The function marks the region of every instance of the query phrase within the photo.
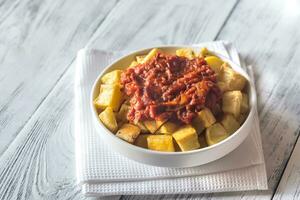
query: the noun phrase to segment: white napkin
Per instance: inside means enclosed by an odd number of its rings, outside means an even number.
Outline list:
[[[267,182],[266,173],[262,149],[259,126],[257,117],[253,126],[253,130],[244,142],[235,150],[226,156],[216,161],[201,166],[189,168],[167,168],[150,166],[133,161],[126,158],[113,151],[112,147],[105,144],[95,130],[89,107],[89,99],[92,85],[96,78],[105,66],[106,66],[125,52],[109,52],[91,49],[83,49],[78,52],[75,80],[75,127],[76,149],[77,178],[78,183],[82,185],[82,190],[84,194],[92,196],[105,196],[127,194],[127,195],[148,194],[201,193],[228,191],[255,190],[256,189],[260,190],[267,189]],[[204,46],[229,58],[239,65],[240,61],[237,51],[230,43],[222,41],[217,42],[203,43],[194,46],[199,49]]]

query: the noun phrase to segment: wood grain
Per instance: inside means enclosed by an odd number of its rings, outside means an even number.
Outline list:
[[[150,2],[135,0],[121,1],[108,16],[89,42],[87,46],[100,49],[121,50],[130,50],[152,46],[171,44],[189,44],[207,41],[214,40],[220,29],[222,27],[231,11],[237,2],[236,0],[231,0],[224,3],[209,1],[178,1],[167,1],[153,0]]]
[[[48,104],[51,100],[46,99],[44,103],[45,110],[38,109],[32,117],[33,119],[42,112],[48,116],[44,119],[30,120],[24,127],[17,137],[1,157],[0,164],[1,168],[0,179],[0,199],[45,199],[43,198],[56,199],[64,198],[67,199],[81,199],[80,191],[78,187],[74,187],[75,177],[73,176],[75,163],[70,162],[74,151],[73,143],[68,141],[73,140],[72,128],[72,118],[68,121],[63,121],[65,113],[72,112],[71,106],[65,106],[72,103],[71,98],[64,98],[67,96],[72,97],[72,89],[70,84],[66,85],[58,84],[58,89],[65,89],[64,92],[59,94],[55,93],[57,99],[52,99],[53,106]],[[64,101],[63,105],[58,103]],[[64,123],[57,123],[62,120]],[[63,109],[68,107],[68,111]],[[59,133],[57,130],[61,130]]]
[[[299,134],[300,126],[300,103],[298,100],[300,97],[300,69],[296,66],[300,66],[300,59],[299,55],[300,51],[299,45],[300,41],[300,29],[292,24],[300,24],[300,15],[294,15],[289,8],[289,1],[282,1],[278,0],[270,2],[260,1],[243,1],[239,4],[224,28],[220,34],[220,38],[228,38],[236,44],[240,51],[246,58],[246,62],[254,65],[258,95],[258,107],[261,125],[262,139],[264,152],[269,180],[269,187],[274,190],[277,184],[293,148],[296,140]],[[256,5],[254,10],[250,5]]]
[[[4,152],[50,91],[60,78],[74,58],[75,51],[84,46],[104,19],[107,14],[117,2],[115,1],[91,1],[87,4],[82,1],[57,1],[47,0],[43,1],[35,0],[26,0],[22,1],[4,1],[0,3],[0,83],[1,87],[0,110],[0,155]]]
[[[271,199],[273,195],[288,160],[291,154],[296,140],[299,136],[300,122],[300,85],[299,81],[300,77],[300,60],[299,56],[300,30],[296,24],[300,24],[299,5],[292,1],[282,1],[278,0],[270,2],[256,0],[258,1],[241,1],[237,6],[219,34],[217,39],[227,39],[234,42],[245,58],[247,63],[254,65],[258,95],[258,103],[260,118],[264,153],[267,166],[268,179],[270,190],[262,192],[255,191],[251,192],[199,195],[181,195],[163,196],[162,199]],[[294,178],[286,178],[285,174],[277,192],[274,198],[288,199],[292,193],[294,199],[299,199],[299,168],[289,167],[286,173],[292,173]],[[299,160],[299,154],[295,148],[294,154],[292,158],[297,157]],[[139,197],[128,198],[124,196],[124,199],[139,199]],[[295,161],[293,158],[290,165],[294,166]],[[285,181],[289,181],[288,186]]]
[[[31,109],[36,109],[34,113],[23,127],[16,124],[13,136],[0,134],[6,141],[6,146],[0,159],[0,199],[80,199],[84,198],[80,192],[80,188],[76,186],[73,129],[73,84],[74,66],[72,65],[60,79],[58,74],[68,68],[71,56],[62,55],[52,63],[48,58],[45,65],[37,64],[36,71],[29,67],[27,77],[22,86],[17,87],[17,96],[24,95],[32,96],[33,104],[39,102],[35,107],[30,105],[24,109],[25,114],[15,116],[23,119],[30,115]],[[214,39],[235,4],[234,0],[228,1],[217,14],[213,14],[220,3],[211,1],[206,2],[207,6],[196,1],[190,1],[185,5],[180,0],[169,2],[171,1],[120,1],[99,27],[88,44],[94,47],[109,49],[131,49],[151,45],[167,43],[190,43]],[[48,53],[56,59],[57,51],[67,50],[63,48],[50,50],[43,49],[39,51],[45,51],[44,58]],[[59,42],[58,46],[69,46],[71,39],[62,39],[53,41],[49,43]],[[12,104],[8,97],[2,101],[8,105],[4,112],[9,114],[8,109]],[[57,79],[51,83],[58,84],[51,90],[49,79],[54,79],[55,75]],[[79,12],[80,9],[69,5],[70,12]],[[84,39],[77,38],[73,43],[84,43]],[[58,9],[59,5],[56,9],[57,15],[64,15],[62,11]],[[46,86],[40,82],[42,79],[48,82]],[[8,96],[12,90],[7,87],[6,92]],[[168,22],[166,27],[158,22]],[[83,27],[78,27],[78,30],[73,33],[82,31]],[[54,20],[55,16],[50,16],[47,20]],[[28,9],[24,7],[20,11],[24,12]],[[40,97],[49,94],[44,100]],[[11,117],[5,123],[7,127]],[[85,5],[81,5],[82,8],[86,11]],[[31,33],[27,37],[35,37]],[[22,106],[29,104],[27,100]],[[29,80],[32,88],[27,85]],[[57,24],[62,19],[56,19]],[[32,41],[28,45],[34,44],[38,45]],[[48,75],[52,70],[54,75]],[[47,88],[52,92],[46,93]],[[46,6],[44,12],[48,14]],[[130,23],[125,19],[130,18]],[[40,73],[43,69],[47,72]],[[135,10],[135,16],[131,15]],[[13,40],[8,38],[7,42]],[[188,23],[193,22],[193,26]],[[40,56],[41,61],[44,56]],[[40,77],[34,76],[36,73]]]
[[[300,21],[300,15],[292,11],[298,7],[288,5],[291,1],[274,1],[270,2],[255,0],[257,1],[242,1],[235,7],[227,22],[226,19],[236,2],[231,0],[219,9],[220,3],[209,1],[204,4],[191,0],[186,4],[179,1],[165,2],[153,1],[149,2],[131,1],[122,1],[106,16],[114,4],[97,2],[87,5],[83,3],[49,1],[41,3],[37,1],[0,1],[0,81],[1,85],[0,112],[0,154],[0,199],[84,199],[76,185],[74,173],[74,153],[72,92],[73,70],[72,66],[62,78],[61,77],[71,62],[75,51],[89,41],[87,46],[105,49],[134,49],[147,46],[174,43],[193,43],[216,38],[234,41],[245,57],[248,63],[254,64],[259,94],[259,107],[263,139],[263,143],[269,177],[270,190],[265,192],[226,193],[199,195],[184,195],[121,197],[128,199],[271,199],[299,134],[300,115],[298,98],[300,94],[299,85],[300,72],[296,67],[300,65],[299,52],[300,31],[297,27]],[[275,199],[299,198],[299,152],[298,143],[275,195]],[[96,29],[105,17],[102,25]]]
[[[292,200],[296,200],[300,199],[300,148],[300,141],[298,137],[298,141],[295,147],[292,155],[290,159],[283,175],[280,182],[273,199],[276,200],[283,200],[287,199]]]
[[[58,83],[50,94],[51,98],[47,98],[37,110],[29,121],[1,157],[0,162],[0,199],[79,199],[85,199],[81,192],[80,188],[76,183],[75,170],[73,122],[73,102],[74,96],[73,89],[74,67],[73,65]],[[112,199],[119,199],[117,197]]]
[[[272,198],[288,160],[291,154],[296,140],[299,136],[300,122],[300,85],[299,81],[300,77],[300,60],[299,56],[300,31],[296,24],[300,24],[299,4],[295,4],[290,5],[292,1],[282,1],[278,0],[270,2],[256,0],[258,1],[242,1],[238,4],[219,35],[217,39],[226,39],[233,41],[245,58],[247,63],[254,65],[256,84],[258,92],[258,104],[262,135],[263,148],[267,167],[269,190],[262,192],[252,192],[217,194],[185,196],[193,199],[270,199]],[[297,188],[295,192],[297,195]]]

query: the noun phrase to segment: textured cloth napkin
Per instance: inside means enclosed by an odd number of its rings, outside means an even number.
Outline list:
[[[75,79],[75,127],[76,149],[77,181],[81,184],[83,193],[90,196],[106,196],[126,194],[131,195],[154,194],[195,193],[203,193],[229,191],[254,190],[260,190],[267,189],[267,180],[260,135],[259,124],[257,114],[252,131],[243,143],[235,150],[226,156],[216,161],[201,166],[189,168],[167,168],[151,166],[139,163],[128,159],[113,151],[112,147],[108,145],[103,141],[99,133],[95,130],[89,105],[91,88],[93,83],[101,71],[110,63],[115,59],[121,56],[125,52],[109,52],[92,49],[83,49],[78,52]],[[239,56],[236,50],[230,43],[222,41],[203,43],[194,46],[197,50],[204,46],[229,58],[236,63],[241,65]]]

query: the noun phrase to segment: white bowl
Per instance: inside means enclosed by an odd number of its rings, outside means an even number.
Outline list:
[[[243,75],[248,81],[247,89],[249,96],[250,111],[246,120],[240,128],[228,138],[214,145],[200,149],[184,152],[160,152],[142,148],[131,144],[117,137],[109,130],[105,127],[99,119],[97,111],[93,104],[93,100],[99,95],[100,79],[106,73],[116,69],[123,69],[133,61],[137,55],[143,55],[148,53],[152,48],[148,48],[142,50],[136,51],[120,58],[105,68],[96,80],[91,91],[90,104],[96,128],[104,142],[110,146],[112,150],[116,151],[125,156],[135,161],[151,165],[163,167],[190,167],[197,166],[211,162],[225,156],[239,146],[246,138],[251,130],[254,118],[256,99],[256,95],[254,87],[248,75],[242,68],[225,57],[216,53],[220,57],[231,65],[233,69]],[[160,47],[152,47],[154,48],[158,48],[167,53],[175,54],[176,49],[189,47],[199,51],[199,49],[187,46],[162,46]]]

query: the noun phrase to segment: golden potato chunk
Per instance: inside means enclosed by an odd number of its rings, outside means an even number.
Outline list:
[[[142,133],[149,133],[149,131],[146,127],[142,122],[137,122],[134,124],[140,128]]]
[[[223,140],[229,136],[229,135],[224,128],[220,123],[215,123],[215,124],[207,128],[205,133],[206,141],[209,146],[212,145],[213,145]]]
[[[190,48],[184,48],[176,50],[176,55],[181,57],[185,57],[189,59],[190,59],[190,60],[195,58],[195,54],[193,50]]]
[[[123,103],[120,108],[118,114],[117,112],[117,116],[116,116],[118,121],[121,122],[128,122],[127,116],[130,106],[124,103]]]
[[[198,120],[199,123],[203,123],[201,124],[206,128],[210,126],[216,122],[216,120],[213,114],[210,109],[206,108],[205,108],[201,110],[196,117],[197,118],[199,118],[194,120]]]
[[[222,104],[222,108],[223,112],[231,114],[236,118],[238,118],[240,114],[240,111],[242,99],[242,93],[239,91],[228,91],[223,94]]]
[[[107,73],[101,78],[101,82],[104,84],[119,84],[120,82],[120,81],[122,70],[114,70],[112,71]]]
[[[181,150],[178,144],[176,143],[178,142],[173,142],[175,151],[177,152],[181,152]]]
[[[136,60],[138,64],[142,64],[144,60],[144,59],[146,56],[147,55],[142,55],[140,56],[136,56]]]
[[[182,151],[187,151],[196,149],[200,148],[200,145],[198,140],[198,136],[195,129],[190,125],[187,125],[180,128],[172,135],[175,140],[179,146]]]
[[[97,108],[101,109],[105,109],[106,107],[110,107],[114,110],[112,111],[118,111],[119,107],[121,102],[122,96],[120,89],[120,85],[118,84],[102,84],[100,88],[100,93],[98,97],[94,100],[94,104]]]
[[[156,56],[156,55],[159,51],[159,50],[155,48],[151,50],[147,55],[137,56],[136,57],[137,62],[140,64],[146,63],[147,62]]]
[[[218,80],[217,85],[221,91],[223,93],[229,90],[228,87],[228,86],[225,82],[219,81]]]
[[[159,51],[157,48],[155,48],[151,50],[146,56],[143,61],[143,63],[147,62],[156,56]]]
[[[136,126],[132,124],[130,124],[126,123],[128,124],[123,124],[121,128],[120,128],[116,134],[116,136],[117,136],[122,139],[130,143],[133,143],[138,136],[139,136],[140,132],[140,131],[139,127]]]
[[[209,50],[205,47],[201,48],[201,49],[199,53],[199,56],[205,57],[206,56],[210,55],[210,54]]]
[[[116,119],[113,111],[111,107],[107,107],[106,109],[99,114],[99,117],[101,121],[109,130],[113,132],[117,131],[118,127]]]
[[[173,152],[175,151],[173,141],[173,139],[171,135],[151,135],[147,137],[147,140],[148,148],[152,150],[163,151],[169,152]]]
[[[232,134],[233,133],[238,129],[239,129],[240,125],[236,119],[230,114],[225,114],[221,122],[221,123],[225,129],[228,134]]]
[[[214,72],[218,74],[222,71],[222,67],[223,61],[219,58],[216,56],[209,56],[205,57],[205,60],[210,67],[211,67]]]
[[[228,86],[230,90],[243,90],[243,89],[245,86],[247,81],[246,80],[241,74],[237,73],[235,73],[233,77],[232,81],[230,81]]]
[[[132,61],[130,65],[129,64],[129,68],[134,67],[139,64],[137,61]]]
[[[154,134],[162,125],[162,123],[163,125],[165,121],[161,121],[157,120],[159,121],[151,120],[147,120],[143,122],[144,126],[150,131],[150,133]]]
[[[171,134],[172,134],[177,130],[179,126],[176,124],[171,122],[167,122],[165,123],[161,126],[157,132],[157,133],[170,135]]]
[[[148,148],[147,139],[150,135],[151,134],[140,134],[136,139],[134,143],[135,145],[140,147],[147,148]]]
[[[241,110],[241,113],[247,113],[249,109],[248,96],[247,94],[243,93],[242,94]]]
[[[150,130],[150,134],[151,132],[152,134],[156,132],[159,128],[158,126],[157,128],[157,124],[155,120],[146,120],[148,121],[144,121],[143,123],[145,127],[146,127],[149,132]]]
[[[231,67],[223,65],[222,72],[220,75],[220,81],[226,83],[227,87],[227,88],[229,91],[236,90],[241,90],[244,88],[247,81],[242,75],[234,71]]]
[[[224,63],[222,73],[221,72],[220,80],[226,83],[227,84],[232,80],[235,73],[235,71],[226,63]]]

